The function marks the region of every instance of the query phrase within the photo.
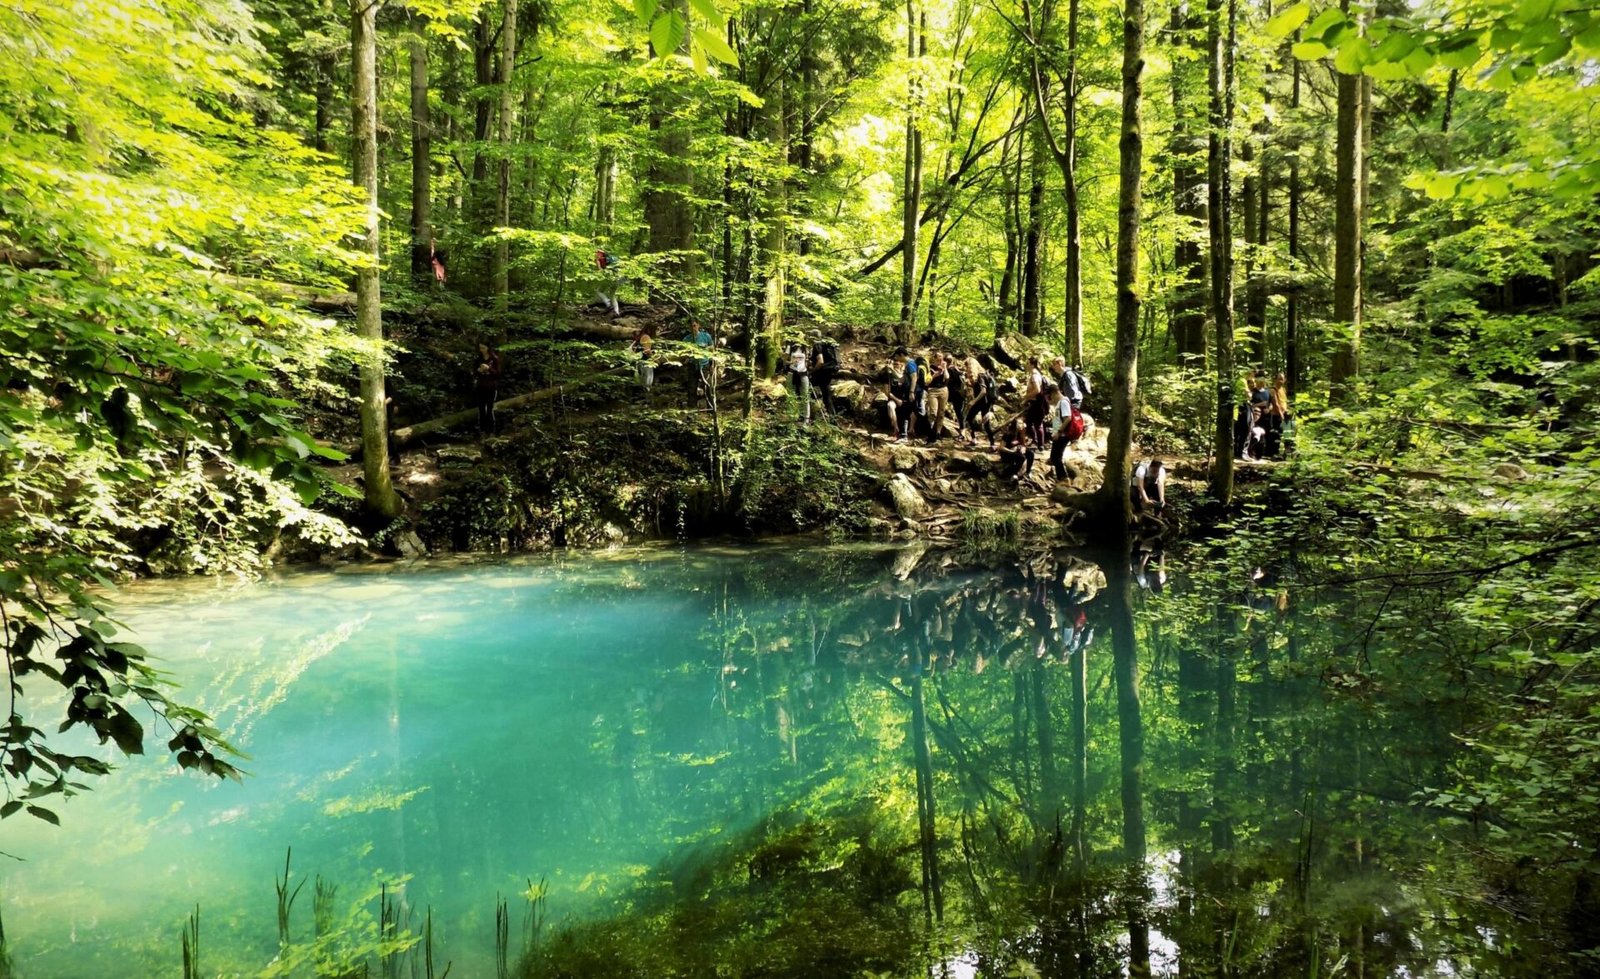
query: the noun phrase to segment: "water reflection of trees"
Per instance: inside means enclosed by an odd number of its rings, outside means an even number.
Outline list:
[[[1101,566],[1067,555],[973,567],[939,554],[901,554],[873,584],[861,588],[861,568],[795,568],[789,578],[730,573],[707,616],[703,638],[715,663],[712,703],[723,730],[721,770],[742,802],[729,816],[758,833],[738,838],[759,851],[763,821],[871,814],[871,836],[901,860],[936,961],[965,960],[981,974],[1253,976],[1438,974],[1474,968],[1509,975],[1511,919],[1486,919],[1458,845],[1436,815],[1411,805],[1411,793],[1448,766],[1451,704],[1329,690],[1324,662],[1349,637],[1290,603],[1272,573],[1245,576],[1224,598],[1156,577],[1163,558]],[[721,865],[724,892],[750,886],[735,870],[749,861],[731,845],[697,851],[689,865]]]

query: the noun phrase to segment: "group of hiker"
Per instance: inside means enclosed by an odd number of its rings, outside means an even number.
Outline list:
[[[1084,436],[1088,423],[1081,410],[1093,387],[1085,374],[1056,356],[1046,369],[1037,356],[1028,361],[1021,411],[1000,422],[998,440],[995,421],[1000,413],[999,385],[995,377],[977,357],[956,358],[947,352],[910,354],[903,346],[895,351],[896,372],[883,391],[885,420],[897,443],[921,439],[932,445],[944,438],[947,419],[954,422],[956,440],[975,447],[981,430],[990,450],[999,453],[1003,478],[1017,484],[1030,478],[1039,453],[1048,445],[1050,470],[1057,479],[1066,478],[1065,450]]]
[[[1285,442],[1294,436],[1294,422],[1289,409],[1286,374],[1280,372],[1269,380],[1265,373],[1252,371],[1246,381],[1247,396],[1237,413],[1234,428],[1234,449],[1236,458],[1248,461],[1281,456]]]

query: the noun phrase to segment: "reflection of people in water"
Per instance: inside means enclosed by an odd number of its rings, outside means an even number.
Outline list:
[[[1136,546],[1133,558],[1133,570],[1136,582],[1141,589],[1157,594],[1161,593],[1167,580],[1164,552],[1160,540],[1153,538],[1140,540]]]

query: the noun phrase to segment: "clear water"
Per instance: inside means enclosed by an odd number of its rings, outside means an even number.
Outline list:
[[[1129,584],[1139,700],[1129,701],[1112,637],[1126,602],[1120,576],[1062,556],[970,567],[947,555],[851,548],[653,551],[378,573],[298,574],[251,586],[153,585],[127,595],[121,618],[248,757],[243,784],[180,774],[157,747],[63,807],[61,829],[18,817],[0,826],[1,911],[18,974],[32,978],[179,975],[179,927],[199,905],[204,975],[314,974],[279,951],[274,884],[291,846],[292,943],[312,942],[314,874],[336,887],[327,946],[383,975],[371,947],[380,885],[404,902],[414,931],[431,908],[438,972],[495,976],[496,899],[508,900],[512,966],[522,945],[527,891],[544,880],[545,939],[564,926],[650,927],[666,943],[675,904],[743,900],[790,871],[772,837],[809,825],[866,825],[858,841],[796,858],[806,872],[864,881],[860,854],[882,852],[877,920],[903,922],[915,941],[832,967],[759,960],[765,952],[705,939],[703,974],[853,974],[874,954],[896,975],[1121,974],[1147,960],[1156,974],[1231,968],[1239,974],[1306,974],[1359,953],[1366,975],[1456,975],[1497,960],[1497,925],[1482,918],[1451,826],[1414,807],[1410,793],[1445,774],[1455,705],[1410,703],[1404,695],[1334,694],[1313,653],[1325,636],[1260,590],[1225,621],[1196,618],[1153,566]],[[417,948],[398,975],[421,974]]]

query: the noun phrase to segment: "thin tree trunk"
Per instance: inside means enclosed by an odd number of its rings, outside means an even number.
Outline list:
[[[1030,180],[1022,275],[1022,300],[1021,331],[1025,336],[1037,337],[1041,330],[1043,314],[1043,284],[1042,273],[1044,209],[1044,198],[1046,186],[1046,138],[1043,130],[1048,121],[1037,109],[1031,113],[1029,166]]]
[[[1233,424],[1234,402],[1234,271],[1231,215],[1231,168],[1234,89],[1233,76],[1236,15],[1236,0],[1227,0],[1227,35],[1223,34],[1223,0],[1208,0],[1208,56],[1211,97],[1208,163],[1212,324],[1215,335],[1217,412],[1213,446],[1214,457],[1210,488],[1213,496],[1225,506],[1231,503],[1234,479]]]
[[[785,179],[775,177],[770,195],[770,205],[762,251],[764,278],[762,317],[761,367],[765,377],[775,373],[781,349],[786,295],[788,186]],[[775,160],[787,160],[789,150],[786,120],[785,87],[781,76],[773,84],[766,96],[762,111],[763,134],[772,147]]]
[[[499,115],[497,140],[499,153],[495,219],[498,228],[509,228],[511,224],[511,182],[512,160],[510,150],[514,132],[516,105],[511,82],[515,63],[518,0],[504,0],[503,18],[500,33],[500,62],[496,82],[499,87]],[[509,306],[509,242],[502,238],[496,242],[492,268],[493,287],[499,309],[503,311]]]
[[[1346,332],[1335,347],[1330,376],[1334,401],[1347,403],[1353,398],[1353,383],[1359,372],[1359,347],[1361,316],[1363,189],[1360,185],[1363,155],[1362,108],[1362,76],[1339,74],[1337,82],[1337,117],[1335,215],[1334,318],[1337,328]],[[1343,7],[1347,14],[1351,9],[1350,0],[1344,0]]]
[[[1208,221],[1207,200],[1198,162],[1205,144],[1194,131],[1194,120],[1200,110],[1193,96],[1199,62],[1195,35],[1200,25],[1199,18],[1190,13],[1187,0],[1176,0],[1171,13],[1171,29],[1177,45],[1196,55],[1174,58],[1171,75],[1174,128],[1171,141],[1174,211],[1178,221],[1174,249],[1174,266],[1180,280],[1170,305],[1171,328],[1180,364],[1195,367],[1203,366],[1206,359],[1206,271],[1198,238]]]
[[[1299,326],[1300,320],[1300,286],[1296,284],[1290,288],[1285,314],[1285,338],[1286,392],[1291,402],[1299,388],[1300,380]],[[1299,265],[1300,216],[1302,188],[1300,147],[1291,147],[1290,164],[1288,214],[1288,250],[1290,270],[1298,275]],[[1291,87],[1291,116],[1298,119],[1300,104],[1301,80],[1301,62],[1290,55],[1292,76]],[[1296,30],[1293,40],[1297,41],[1300,35]]]
[[[315,115],[313,145],[319,152],[330,152],[328,135],[331,129],[334,112],[335,78],[337,67],[336,54],[330,49],[316,55]],[[323,21],[332,26],[336,16],[332,0],[322,0]]]
[[[1138,289],[1139,237],[1142,200],[1141,172],[1143,157],[1141,99],[1144,61],[1143,0],[1124,0],[1121,85],[1122,99],[1119,144],[1119,196],[1116,258],[1117,308],[1113,383],[1101,501],[1102,517],[1124,536],[1132,520],[1130,485],[1132,445],[1138,374],[1138,339],[1141,299]]]
[[[486,3],[479,11],[474,33],[474,79],[477,91],[474,109],[474,155],[472,178],[476,197],[474,208],[482,208],[488,176],[488,159],[483,149],[489,138],[494,109],[488,93],[495,80],[494,63],[494,30],[491,18],[492,7]],[[475,210],[475,216],[481,219],[483,210]]]
[[[1066,78],[1063,180],[1066,210],[1066,277],[1064,303],[1064,346],[1071,363],[1080,368],[1083,362],[1082,269],[1081,216],[1076,166],[1077,151],[1078,56],[1080,0],[1069,0],[1068,23],[1068,68]]]
[[[428,54],[426,37],[420,25],[410,42],[411,116],[412,142],[411,233],[412,238],[411,267],[413,278],[420,283],[431,278],[431,125],[428,100]]]
[[[913,74],[909,95],[903,180],[902,272],[900,317],[897,338],[900,343],[908,344],[912,341],[915,319],[915,285],[917,274],[919,217],[921,206],[922,137],[918,116],[920,109],[920,90]],[[916,58],[918,53],[918,24],[914,0],[906,0],[907,31],[907,58]]]
[[[377,180],[376,3],[371,0],[351,0],[352,76],[352,141],[354,182],[365,194],[365,217],[361,250],[365,261],[356,274],[356,319],[358,335],[370,345],[360,363],[360,411],[363,452],[364,497],[367,508],[378,517],[390,519],[398,515],[402,506],[391,482],[388,460],[382,317],[379,270],[381,264],[380,211]]]

